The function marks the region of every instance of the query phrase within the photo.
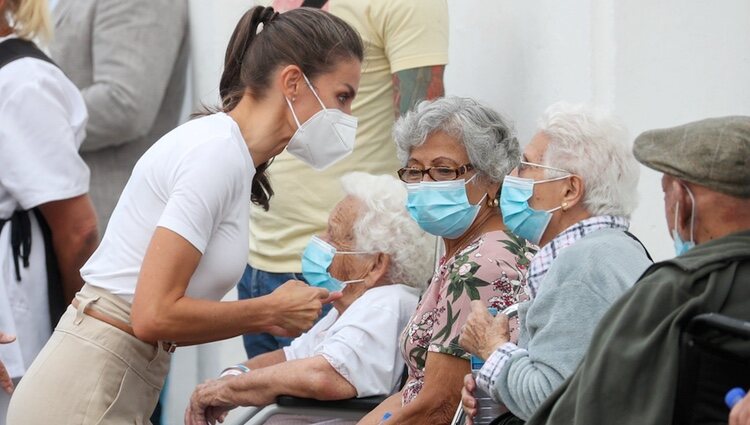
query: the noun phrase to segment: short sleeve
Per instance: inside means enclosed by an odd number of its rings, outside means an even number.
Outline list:
[[[283,347],[284,352],[287,360],[301,359],[310,357],[315,354],[316,348],[321,339],[325,337],[326,332],[336,320],[338,317],[338,313],[336,309],[331,309],[326,316],[321,319],[309,330],[293,340],[289,346]]]
[[[436,316],[435,330],[427,350],[469,359],[470,355],[459,345],[458,341],[462,328],[466,321],[471,310],[470,303],[475,300],[482,301],[488,308],[492,307],[499,311],[518,302],[525,286],[525,281],[518,265],[519,256],[515,252],[519,247],[514,245],[513,241],[496,238],[490,234],[478,243],[472,245],[457,255],[444,276],[444,288],[435,307],[440,314]]]
[[[382,305],[368,305],[361,303],[351,305],[335,326],[335,330],[318,347],[314,354],[322,355],[337,372],[356,388],[358,397],[389,394],[397,384],[394,380],[394,370],[403,368],[403,364],[393,364],[393,359],[401,359],[396,355],[398,351],[399,321],[399,312],[386,308]]]
[[[168,198],[163,212],[156,225],[171,230],[187,240],[203,254],[212,235],[242,191],[242,185],[251,183],[242,181],[244,161],[231,140],[213,139],[193,147],[182,156],[168,176]]]
[[[481,298],[475,292],[486,283],[472,276],[458,274],[453,270],[447,275],[445,284],[448,288],[447,294],[439,299],[436,305],[436,311],[443,313],[436,316],[433,335],[428,347],[428,351],[451,355],[457,357],[469,359],[470,355],[459,345],[458,341],[461,330],[468,317],[471,309],[470,304],[472,300]],[[475,264],[464,263],[471,267],[480,268]]]
[[[374,26],[381,36],[385,53],[391,66],[391,74],[407,69],[437,65],[444,65],[448,63],[448,17],[447,2],[443,0],[416,0],[400,1],[374,1],[371,11],[371,19]]]
[[[87,193],[89,188],[89,169],[78,153],[75,130],[69,121],[69,101],[60,89],[43,81],[30,81],[20,84],[7,98],[0,101],[0,183],[20,205],[23,209],[27,210],[48,202],[73,198]]]

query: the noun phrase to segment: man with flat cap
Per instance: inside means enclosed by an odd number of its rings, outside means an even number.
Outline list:
[[[635,140],[634,154],[641,163],[663,173],[662,184],[667,222],[674,241],[677,258],[652,265],[631,290],[615,303],[600,321],[587,353],[575,373],[545,401],[527,425],[552,424],[578,425],[627,424],[673,424],[678,377],[680,332],[691,318],[702,313],[717,313],[741,320],[750,320],[750,117],[736,116],[703,120],[672,128],[647,131]],[[707,408],[701,407],[709,423],[726,423],[730,411],[723,405],[722,394]]]

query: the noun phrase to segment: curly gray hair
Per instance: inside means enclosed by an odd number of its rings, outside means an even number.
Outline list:
[[[385,175],[373,175],[361,172],[354,172],[343,175],[341,182],[345,194],[354,197],[362,203],[362,208],[354,223],[355,246],[357,250],[379,252],[390,255],[391,262],[388,278],[395,283],[401,283],[421,289],[425,288],[432,274],[434,239],[420,228],[405,209],[407,194],[404,184],[393,176]]]
[[[464,145],[471,163],[480,175],[485,175],[492,183],[501,183],[504,177],[519,165],[520,157],[520,147],[511,123],[491,108],[480,103],[473,99],[453,96],[449,96],[432,101],[423,101],[396,122],[392,133],[397,146],[398,157],[402,164],[406,164],[412,149],[423,144],[428,136],[437,132],[443,132],[456,138]]]

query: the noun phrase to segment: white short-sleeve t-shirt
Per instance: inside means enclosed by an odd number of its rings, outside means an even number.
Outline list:
[[[89,169],[78,154],[78,149],[85,137],[87,114],[84,101],[76,86],[54,65],[36,58],[22,58],[11,62],[0,68],[0,219],[9,219],[15,210],[28,210],[49,202],[73,198],[87,193],[89,186]],[[31,243],[28,268],[20,264],[18,282],[11,245],[11,223],[6,223],[0,232],[0,331],[17,336],[16,342],[0,345],[0,358],[13,378],[22,376],[48,339],[52,331],[48,307],[46,256],[43,237],[35,216],[30,214],[31,228]],[[0,38],[0,43],[16,36]],[[4,398],[0,395],[0,413]]]
[[[9,63],[0,68],[0,219],[8,219],[16,209],[28,210],[48,202],[72,198],[87,193],[89,185],[89,169],[77,152],[85,137],[85,128],[88,116],[82,96],[73,83],[54,65],[36,58],[22,58]],[[0,43],[6,39],[15,37],[0,38]]]
[[[103,288],[132,302],[139,273],[148,246],[157,226],[171,230],[180,235],[202,253],[202,257],[189,283],[186,293],[189,297],[219,300],[238,282],[245,267],[248,250],[248,224],[251,183],[255,170],[253,162],[236,122],[225,113],[218,113],[188,122],[171,131],[154,144],[139,160],[114,210],[100,245],[81,271],[83,279],[89,284]]]
[[[317,355],[322,355],[338,373],[357,389],[357,397],[392,394],[397,389],[404,367],[404,363],[398,347],[399,336],[414,312],[418,301],[419,290],[402,284],[395,284],[369,289],[349,306],[339,318],[337,309],[333,309],[306,333],[292,341],[291,345],[283,348],[286,360],[307,358]]]

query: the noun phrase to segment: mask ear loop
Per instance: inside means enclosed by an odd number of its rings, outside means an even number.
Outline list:
[[[307,76],[303,73],[303,77],[306,83],[320,104],[323,110],[327,109],[318,95],[315,89],[314,89]]]
[[[695,209],[695,199],[692,193],[686,185],[682,185],[688,194],[691,200],[691,212],[690,235],[690,242],[695,243],[694,238],[694,231]],[[676,203],[674,220],[675,226],[675,230],[677,229],[678,217],[679,206],[679,202]]]
[[[465,180],[464,186],[468,185],[471,182],[477,177],[478,173],[475,173],[474,175],[467,180]],[[486,192],[477,204],[472,204],[469,202],[472,205],[480,205],[480,209],[481,207],[481,205],[488,195]]]
[[[292,105],[291,101],[285,96],[285,99],[292,113],[294,121],[299,129],[301,126],[301,125],[296,114]]]

